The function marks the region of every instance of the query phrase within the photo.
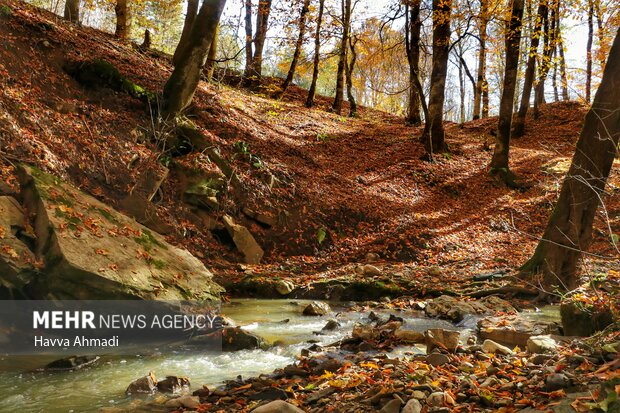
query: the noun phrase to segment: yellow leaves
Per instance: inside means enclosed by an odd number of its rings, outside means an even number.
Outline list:
[[[361,368],[362,367],[369,368],[376,370],[377,370],[380,368],[376,363],[372,362],[364,362],[360,363]]]
[[[11,247],[8,245],[3,245],[1,249],[3,253],[7,255],[12,258],[16,259],[19,258],[19,254]]]
[[[348,388],[352,388],[356,387],[360,385],[366,381],[365,377],[357,373],[348,373],[336,379],[330,380],[328,382],[329,385],[333,387],[343,389]]]
[[[0,227],[0,238],[4,238],[6,234],[4,228]]]
[[[61,204],[57,206],[56,209],[65,214],[70,215],[74,212],[72,208],[66,205],[62,204]]]

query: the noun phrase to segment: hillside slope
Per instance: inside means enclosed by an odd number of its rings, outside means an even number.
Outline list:
[[[307,266],[324,269],[333,264],[359,261],[371,251],[388,261],[410,263],[414,266],[440,266],[456,276],[492,268],[518,266],[532,251],[548,217],[580,131],[586,109],[574,102],[544,105],[540,119],[528,119],[527,135],[514,142],[511,154],[512,169],[530,184],[523,192],[504,188],[487,175],[490,152],[483,147],[498,119],[494,118],[447,126],[448,141],[453,151],[432,164],[420,160],[424,150],[417,139],[421,130],[403,125],[401,119],[362,107],[359,118],[351,119],[326,112],[330,101],[320,97],[318,107],[308,111],[303,105],[304,92],[293,86],[282,102],[271,99],[266,92],[242,90],[231,82],[212,85],[201,82],[189,117],[199,126],[234,167],[246,190],[243,206],[226,193],[220,194],[219,208],[210,215],[217,220],[226,212],[248,227],[266,251],[265,262],[274,264],[286,261],[286,265],[265,267],[275,271]],[[191,207],[181,202],[185,170],[211,171],[215,168],[206,155],[194,153],[172,158],[143,137],[152,135],[154,119],[141,101],[106,88],[86,89],[64,71],[66,64],[98,59],[113,63],[125,77],[151,91],[161,91],[172,67],[164,56],[142,53],[133,45],[122,43],[106,33],[66,23],[57,16],[14,0],[0,0],[0,36],[4,39],[0,47],[0,155],[2,181],[15,184],[11,162],[29,162],[64,178],[116,208],[135,184],[139,172],[160,161],[172,169],[156,200],[158,216],[174,228],[167,236],[171,242],[182,245],[213,266],[224,267],[240,258],[221,229],[209,230]],[[620,233],[620,178],[616,167],[610,183],[606,211],[597,218],[593,251],[602,256],[611,256],[608,223],[614,233]],[[278,218],[271,228],[255,221],[241,211],[267,211]]]

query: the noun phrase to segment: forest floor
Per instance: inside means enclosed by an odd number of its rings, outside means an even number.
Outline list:
[[[67,64],[101,58],[115,65],[123,76],[151,91],[160,92],[172,69],[168,57],[154,52],[142,52],[133,44],[120,42],[109,34],[69,24],[54,15],[14,0],[0,0],[0,169],[2,192],[8,193],[17,186],[12,164],[25,161],[66,179],[107,204],[117,207],[137,181],[139,172],[158,162],[171,168],[156,200],[158,217],[173,228],[166,238],[201,258],[233,295],[271,295],[255,286],[270,280],[290,280],[304,297],[325,296],[318,284],[335,279],[372,279],[379,295],[412,296],[469,293],[506,285],[490,277],[474,282],[474,276],[512,274],[532,253],[545,226],[574,151],[586,111],[578,102],[560,102],[543,105],[539,119],[528,118],[525,136],[511,143],[511,168],[526,184],[522,190],[508,189],[488,175],[495,117],[458,124],[446,123],[450,153],[437,154],[435,163],[422,161],[421,128],[406,126],[401,118],[363,107],[355,119],[328,112],[331,100],[318,96],[316,108],[304,108],[305,91],[293,85],[281,101],[271,98],[278,80],[268,79],[259,90],[242,89],[234,75],[223,74],[215,84],[200,83],[189,116],[234,167],[245,189],[243,204],[224,193],[212,215],[217,222],[226,213],[247,226],[266,252],[261,265],[239,264],[241,257],[224,233],[207,229],[192,207],[182,202],[184,169],[208,172],[215,167],[202,152],[173,157],[144,137],[153,135],[154,119],[143,103],[127,94],[106,89],[85,89],[63,69]],[[462,397],[446,383],[455,381],[467,369],[498,368],[511,377],[534,374],[518,353],[486,357],[475,352],[452,356],[445,368],[431,369],[425,360],[401,366],[390,360],[355,359],[336,368],[349,383],[363,382],[373,389],[399,385],[414,375],[429,375],[433,380],[424,389],[448,388],[450,399]],[[607,186],[608,195],[596,218],[590,256],[584,261],[584,275],[602,276],[617,283],[620,273],[611,234],[620,234],[620,169],[617,161]],[[619,369],[617,363],[594,368],[589,359],[570,359],[575,351],[567,349],[551,361],[572,364],[572,375],[587,374],[607,378],[607,372]],[[293,381],[283,376],[280,386],[308,393],[318,382],[335,384],[335,379],[327,372],[311,383],[308,379]],[[543,398],[562,398],[563,394],[538,388],[520,393],[522,407],[539,404]],[[276,215],[277,222],[269,226],[258,223],[242,211],[247,209]],[[245,383],[232,383],[231,400],[242,398],[232,390],[248,388]],[[365,411],[365,407],[352,402],[340,411]],[[515,387],[502,389],[495,383],[492,391],[510,396]],[[501,411],[513,411],[506,406],[491,404]],[[524,289],[536,290],[537,285],[523,285]],[[454,406],[444,399],[439,405]]]

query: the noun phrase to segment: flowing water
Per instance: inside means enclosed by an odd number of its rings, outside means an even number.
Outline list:
[[[338,305],[333,305],[334,312],[323,317],[308,317],[300,314],[307,301],[245,299],[233,301],[223,305],[222,312],[244,328],[264,338],[274,346],[268,350],[252,350],[224,353],[214,353],[182,352],[159,354],[153,349],[145,349],[145,355],[126,357],[112,356],[104,357],[93,367],[71,372],[31,372],[50,362],[54,358],[28,357],[0,357],[0,412],[54,413],[69,412],[96,412],[105,407],[119,406],[125,411],[138,400],[125,396],[124,391],[130,382],[153,371],[159,379],[169,375],[188,376],[194,389],[203,385],[216,386],[239,375],[249,377],[271,372],[292,363],[303,348],[308,347],[310,341],[326,344],[332,343],[350,333],[355,322],[364,319],[368,314],[349,311],[339,312]],[[421,331],[431,328],[457,329],[446,321],[421,318],[411,314],[397,314],[405,318],[405,328]],[[315,335],[331,318],[337,319],[342,327],[327,334]],[[398,349],[397,354],[420,351],[412,347]]]

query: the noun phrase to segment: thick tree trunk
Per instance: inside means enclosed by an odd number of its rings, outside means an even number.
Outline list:
[[[117,0],[115,6],[116,23],[115,34],[118,38],[123,39],[127,39],[129,35],[130,23],[128,5],[128,0]]]
[[[181,37],[173,55],[173,66],[177,64],[179,59],[179,55],[182,54],[184,47],[187,46],[192,30],[195,19],[198,12],[199,0],[188,0],[187,10]]]
[[[433,0],[433,49],[431,79],[431,86],[429,96],[429,107],[428,105],[429,116],[426,120],[424,132],[422,138],[425,147],[427,158],[432,161],[434,153],[446,151],[447,147],[445,143],[445,134],[443,124],[443,117],[445,94],[445,88],[449,54],[450,40],[450,30],[451,2],[444,0]]]
[[[500,176],[505,183],[510,186],[515,186],[514,178],[509,170],[509,155],[510,139],[513,110],[513,106],[519,63],[519,58],[520,52],[519,48],[521,36],[524,0],[512,0],[511,17],[506,26],[505,41],[506,55],[505,70],[502,94],[500,104],[498,130],[495,147],[490,167],[491,173]]]
[[[324,8],[324,4],[325,0],[319,0],[319,7],[317,21],[317,25],[315,35],[315,48],[313,66],[313,72],[311,84],[305,104],[305,106],[309,108],[314,105],[314,99],[316,91],[316,86],[318,78],[320,62],[320,33],[323,15]]]
[[[593,19],[594,9],[593,0],[589,0],[588,15],[588,36],[586,49],[587,53],[586,58],[587,58],[586,69],[586,92],[585,90],[587,104],[590,104],[591,100],[592,69],[593,63],[592,49],[593,41]]]
[[[79,23],[80,0],[66,0],[64,11],[64,18],[70,22]]]
[[[342,109],[344,94],[345,74],[347,63],[347,57],[348,41],[350,26],[351,0],[341,0],[342,14],[342,30],[343,30],[340,44],[339,55],[339,59],[336,78],[336,89],[334,101],[332,107],[332,111],[335,113],[340,114]]]
[[[479,119],[481,116],[481,103],[486,82],[486,46],[488,17],[488,0],[481,0],[480,4],[479,21],[479,37],[480,47],[478,55],[478,70],[476,84],[474,91],[474,96],[473,119]],[[483,113],[482,117],[488,117],[488,93],[487,95],[487,111],[485,116]]]
[[[256,77],[258,80],[262,75],[262,69],[264,45],[265,45],[268,28],[269,17],[271,9],[272,0],[259,0],[256,22],[256,33],[254,41],[254,53],[252,57],[250,72],[250,76]]]
[[[252,0],[245,0],[245,18],[244,22],[245,30],[245,53],[246,57],[245,66],[244,77],[247,78],[251,75],[252,71],[253,59],[253,36],[252,13]]]
[[[279,94],[280,97],[284,95],[288,87],[292,82],[294,77],[303,44],[305,33],[307,16],[309,9],[310,0],[304,0],[300,15],[299,26],[299,31],[298,38],[296,43],[292,61],[286,78],[281,87],[281,90]]]
[[[531,94],[535,76],[536,62],[538,51],[540,37],[543,35],[542,30],[544,16],[547,14],[547,0],[540,0],[533,32],[531,36],[530,46],[524,80],[524,86],[519,108],[517,115],[514,120],[514,124],[513,128],[512,137],[517,138],[523,136],[525,129],[525,121],[530,105]]]
[[[215,37],[221,14],[227,0],[204,0],[193,25],[187,45],[179,55],[178,63],[164,87],[163,96],[163,111],[164,119],[173,119],[190,105],[204,67],[209,49]]]
[[[204,71],[207,82],[212,82],[214,72],[217,64],[217,52],[219,40],[219,24],[216,28],[216,31],[208,53],[207,60]]]
[[[357,116],[357,106],[355,98],[353,94],[353,73],[355,66],[357,55],[355,47],[357,42],[357,38],[350,37],[349,42],[349,46],[351,53],[351,57],[349,62],[346,66],[346,74],[347,96],[350,108],[349,116],[353,117]]]
[[[416,81],[419,82],[420,37],[421,30],[420,11],[420,0],[415,0],[410,3],[406,3],[406,9],[405,13],[406,21],[406,31],[405,35],[406,49],[409,67],[409,84],[408,107],[406,123],[412,125],[420,125],[422,121],[420,109],[421,97],[423,100],[423,95],[422,91],[418,89]]]
[[[583,251],[587,251],[591,242],[592,226],[597,209],[602,201],[606,184],[614,159],[617,155],[620,136],[620,29],[612,46],[600,86],[596,93],[592,107],[586,116],[584,126],[577,144],[572,164],[562,185],[560,195],[543,236],[530,260],[522,267],[523,277],[529,277],[533,274],[542,274],[542,285],[550,289],[556,285],[563,290],[573,289],[578,283],[578,265]]]

